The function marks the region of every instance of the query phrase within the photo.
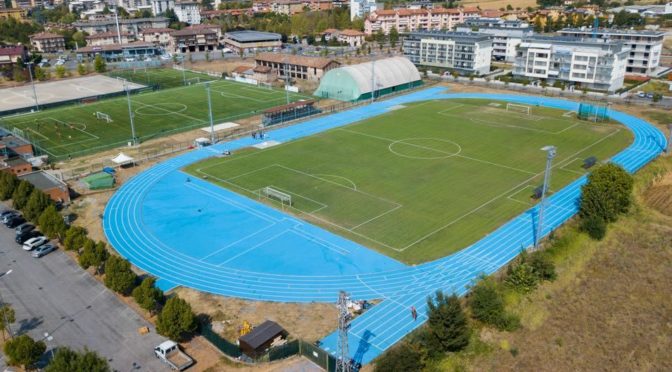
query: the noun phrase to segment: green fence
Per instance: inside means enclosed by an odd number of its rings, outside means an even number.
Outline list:
[[[203,325],[201,328],[201,335],[209,341],[216,347],[225,354],[233,358],[239,358],[242,354],[238,346],[228,341],[212,330],[211,325]]]

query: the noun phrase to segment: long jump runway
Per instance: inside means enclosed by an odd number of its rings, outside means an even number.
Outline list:
[[[336,302],[339,290],[347,290],[354,299],[380,299],[384,300],[351,323],[349,342],[351,357],[365,365],[426,320],[426,297],[440,290],[463,295],[479,275],[493,273],[519,254],[521,247],[531,247],[535,239],[537,207],[531,208],[472,245],[452,255],[420,265],[408,266],[360,245],[268,206],[182,172],[184,166],[228,150],[232,151],[257,144],[257,140],[245,138],[190,152],[158,164],[132,178],[117,191],[106,207],[103,224],[109,243],[133,264],[159,278],[158,284],[164,290],[181,286],[221,295],[254,300],[289,302]],[[398,105],[425,100],[465,98],[500,100],[577,111],[578,103],[554,98],[500,94],[449,94],[442,88],[434,87],[268,132],[270,140],[286,142],[382,114]],[[666,146],[666,137],[651,124],[622,112],[610,111],[611,117],[633,131],[635,141],[611,160],[633,173],[658,156]],[[549,197],[542,230],[544,236],[576,214],[581,187],[586,181],[585,175]],[[336,353],[337,333],[322,339],[323,349]],[[409,310],[412,305],[418,310],[418,321],[413,321]]]

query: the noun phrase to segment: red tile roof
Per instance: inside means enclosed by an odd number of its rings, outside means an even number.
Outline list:
[[[41,32],[30,36],[31,41],[32,40],[40,40],[49,39],[60,38],[64,38],[62,35],[58,34],[45,32]]]

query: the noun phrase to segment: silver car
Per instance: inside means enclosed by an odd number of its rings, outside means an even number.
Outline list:
[[[39,258],[55,250],[56,248],[55,244],[51,243],[47,243],[49,244],[45,244],[38,247],[33,251],[31,255],[35,258]]]

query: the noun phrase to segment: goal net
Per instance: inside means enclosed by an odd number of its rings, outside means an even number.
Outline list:
[[[99,120],[103,120],[108,123],[112,122],[113,121],[109,115],[102,112],[98,112],[98,110],[95,114],[96,118]]]
[[[522,105],[517,104],[507,103],[506,108],[507,111],[522,113],[526,115],[530,115],[530,106]]]
[[[282,203],[283,207],[285,205],[292,206],[292,196],[289,194],[276,189],[272,187],[265,187],[260,190],[262,196],[271,199],[276,200]]]

